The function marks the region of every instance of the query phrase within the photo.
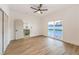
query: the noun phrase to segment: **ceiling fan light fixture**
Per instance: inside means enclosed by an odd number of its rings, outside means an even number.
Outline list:
[[[41,9],[43,5],[44,4],[38,4],[40,5],[36,8],[34,7],[30,7],[35,10],[34,13],[43,14],[43,11],[47,11],[49,9]]]
[[[39,14],[41,14],[41,12],[39,11],[36,12]]]

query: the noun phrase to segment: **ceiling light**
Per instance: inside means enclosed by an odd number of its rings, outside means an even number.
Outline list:
[[[40,14],[40,11],[36,12],[39,14]]]

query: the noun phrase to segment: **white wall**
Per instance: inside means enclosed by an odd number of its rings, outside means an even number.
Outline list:
[[[54,13],[52,13],[48,16],[44,18],[43,17],[44,23],[45,21],[43,28],[44,26],[43,34],[47,36],[46,33],[47,35],[47,22],[53,20],[51,21],[58,20],[65,20],[63,22],[64,32],[63,39],[60,39],[66,42],[73,43],[71,44],[79,45],[79,31],[78,33],[79,29],[79,5],[72,5],[72,6],[65,9],[63,9]]]
[[[29,14],[23,14],[15,11],[11,11],[11,17],[13,20],[13,21],[18,19],[23,21],[23,22],[27,24],[27,23],[30,24],[31,27],[30,32],[31,30],[30,34],[31,38],[33,36],[41,35],[41,30],[40,26],[41,22],[40,24],[41,20],[40,22],[40,17],[36,16],[32,14],[33,15]],[[19,37],[22,38],[24,36]],[[14,38],[15,33],[13,36]]]
[[[46,36],[48,36],[48,22],[53,21],[54,21],[53,16],[49,15],[47,16],[43,16],[45,17],[41,18],[42,22],[41,20],[42,25],[41,23],[42,27],[42,34]]]

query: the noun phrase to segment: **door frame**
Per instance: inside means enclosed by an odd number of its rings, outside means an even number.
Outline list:
[[[17,33],[18,30],[16,28],[16,22],[19,21],[22,23],[22,27],[23,25],[23,21],[20,19],[15,19],[14,22],[14,40],[21,39],[19,38],[18,38],[16,33]],[[22,36],[21,38],[23,38]]]

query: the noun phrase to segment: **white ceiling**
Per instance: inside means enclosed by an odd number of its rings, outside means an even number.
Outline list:
[[[39,5],[37,4],[9,4],[10,10],[11,10],[22,13],[27,14],[36,14],[38,13],[33,13],[34,10],[30,8],[32,6],[37,7]],[[58,10],[69,6],[68,4],[43,4],[43,8],[47,8],[49,10],[47,11],[46,11],[42,14],[44,15],[49,13],[54,12]]]

